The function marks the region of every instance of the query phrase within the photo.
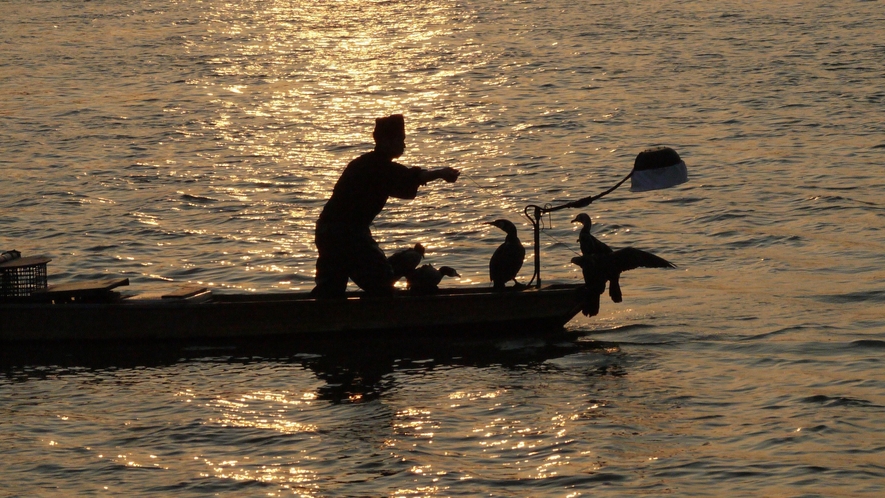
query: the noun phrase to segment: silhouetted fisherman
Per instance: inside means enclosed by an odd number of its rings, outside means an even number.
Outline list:
[[[432,170],[405,166],[392,161],[405,151],[405,132],[403,116],[398,114],[376,119],[374,134],[375,149],[355,159],[348,164],[338,181],[317,222],[315,240],[319,255],[316,266],[315,287],[311,294],[320,298],[344,297],[348,278],[368,293],[386,295],[393,293],[393,270],[371,233],[370,225],[383,208],[389,198],[414,199],[420,186],[438,179],[454,183],[460,174],[458,170],[448,167]]]

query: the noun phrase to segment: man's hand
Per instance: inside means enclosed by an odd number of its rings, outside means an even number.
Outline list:
[[[446,167],[439,170],[440,172],[440,177],[448,183],[452,183],[456,181],[460,174],[459,170],[450,167]]]
[[[450,183],[455,182],[460,174],[459,170],[449,167],[442,168],[431,170],[422,170],[419,178],[421,183],[425,184],[432,180],[442,179]]]

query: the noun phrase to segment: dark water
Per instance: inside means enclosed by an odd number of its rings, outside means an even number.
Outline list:
[[[502,235],[484,222],[507,216],[530,238],[521,210],[528,204],[556,203],[600,192],[626,175],[637,152],[655,144],[673,146],[688,163],[691,181],[675,189],[639,194],[619,191],[588,207],[598,235],[611,246],[647,248],[679,265],[677,271],[639,270],[623,275],[624,303],[603,302],[599,317],[573,319],[563,336],[324,341],[307,343],[82,346],[22,350],[3,345],[0,389],[0,496],[208,496],[556,496],[603,495],[880,496],[885,492],[885,310],[885,246],[883,78],[882,2],[494,2],[218,1],[28,2],[5,0],[0,5],[0,248],[51,256],[50,281],[125,275],[135,292],[197,281],[219,292],[271,292],[312,287],[314,220],[345,163],[370,147],[372,118],[396,111],[406,114],[408,142],[403,164],[463,169],[457,185],[429,184],[414,202],[391,201],[373,229],[387,251],[419,241],[430,248],[429,262],[456,267],[463,277],[450,285],[486,285],[487,260]],[[574,211],[560,211],[542,237],[545,282],[576,282]]]

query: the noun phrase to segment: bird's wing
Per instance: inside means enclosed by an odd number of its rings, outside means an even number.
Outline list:
[[[405,250],[396,252],[388,257],[388,261],[391,265],[395,266],[399,265],[403,265],[403,261],[405,260],[407,254]]]
[[[664,259],[649,252],[634,248],[628,247],[613,252],[609,257],[612,264],[620,271],[626,271],[641,267],[652,268],[674,268],[677,266]]]
[[[412,251],[407,254],[404,262],[408,264],[409,266],[413,268],[417,267],[420,263],[423,257],[421,254],[416,251]]]
[[[409,249],[392,254],[388,259],[389,264],[393,267],[395,273],[401,274],[416,268],[423,257],[416,251]]]
[[[498,247],[494,253],[490,261],[490,275],[493,280],[509,280],[515,277],[518,273],[523,263],[525,255],[525,248],[519,243],[505,242]]]
[[[494,252],[489,263],[490,276],[494,280],[496,276],[502,274],[502,269],[506,267],[507,257],[507,249],[505,244],[501,244]]]
[[[431,265],[427,264],[420,267],[410,273],[409,280],[411,287],[418,289],[424,289],[436,287],[442,281],[442,276],[438,270]]]

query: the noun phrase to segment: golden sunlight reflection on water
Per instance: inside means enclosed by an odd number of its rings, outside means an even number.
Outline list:
[[[298,414],[299,409],[305,406],[309,406],[316,398],[315,393],[303,393],[298,399],[289,399],[289,393],[256,392],[243,395],[236,399],[228,399],[218,398],[214,400],[213,408],[218,412],[218,416],[210,419],[211,423],[226,427],[236,427],[266,429],[282,433],[316,432],[319,428],[314,424],[298,422],[289,418]]]
[[[572,320],[568,338],[476,349],[472,342],[451,352],[397,347],[392,341],[342,357],[327,350],[306,364],[304,344],[244,359],[229,350],[120,353],[67,343],[49,364],[12,369],[0,382],[0,487],[15,496],[34,496],[55,489],[83,495],[420,495],[707,495],[716,488],[747,496],[806,494],[882,496],[883,318],[882,155],[881,16],[879,2],[813,2],[793,10],[772,2],[574,2],[282,0],[127,2],[43,2],[3,0],[6,23],[0,31],[0,165],[2,169],[0,246],[53,257],[52,283],[112,276],[132,278],[132,291],[196,281],[223,290],[267,291],[312,288],[314,221],[346,163],[371,148],[373,118],[395,112],[406,114],[406,165],[459,167],[463,177],[454,185],[430,183],[413,202],[390,201],[372,229],[386,251],[423,242],[430,263],[454,266],[463,277],[447,285],[488,285],[488,259],[504,233],[482,222],[509,217],[528,244],[530,229],[521,214],[526,204],[564,201],[598,193],[624,177],[640,149],[673,145],[688,163],[692,181],[675,189],[633,196],[622,191],[588,207],[597,237],[614,246],[648,249],[678,264],[677,270],[634,270],[623,274],[624,303],[604,299],[598,316]],[[577,282],[575,213],[560,212],[542,235],[544,283]],[[434,358],[413,369],[407,357]]]
[[[253,253],[259,259],[287,258],[282,262],[255,263],[260,272],[282,274],[274,288],[309,289],[313,271],[313,223],[346,162],[371,148],[373,118],[393,113],[406,113],[408,139],[403,164],[430,167],[445,165],[461,168],[464,174],[458,188],[429,184],[414,202],[391,202],[374,234],[385,247],[421,242],[433,247],[436,258],[449,256],[447,249],[464,241],[466,226],[476,234],[488,208],[515,209],[519,203],[507,203],[493,181],[470,173],[484,161],[495,160],[501,152],[494,136],[478,137],[480,146],[451,142],[453,130],[490,119],[484,106],[465,100],[459,77],[491,59],[478,45],[454,38],[451,20],[457,16],[461,30],[470,29],[470,12],[454,2],[444,0],[418,3],[349,1],[296,4],[285,2],[212,3],[202,15],[210,25],[206,36],[187,45],[192,55],[213,54],[205,76],[189,83],[205,92],[217,116],[202,121],[202,129],[193,132],[212,137],[228,151],[219,158],[217,152],[200,152],[204,159],[216,164],[211,198],[244,206],[235,216],[265,235],[250,236],[245,232],[216,235],[256,243],[265,249]],[[483,196],[476,198],[462,187],[471,182],[470,191],[481,182]],[[461,280],[465,284],[487,280],[474,273]],[[455,203],[479,209],[454,209]]]
[[[323,153],[328,144],[354,145],[366,142],[365,128],[353,126],[361,122],[366,127],[374,117],[397,112],[421,111],[421,128],[429,121],[444,124],[453,120],[465,122],[470,118],[432,104],[448,98],[458,87],[450,83],[453,74],[468,71],[483,59],[465,63],[462,56],[456,65],[446,59],[457,54],[440,53],[439,46],[452,31],[447,21],[456,14],[456,3],[444,1],[421,4],[349,1],[311,3],[311,7],[254,3],[245,8],[242,4],[211,4],[218,9],[206,14],[213,26],[202,43],[213,47],[208,51],[227,53],[213,60],[213,70],[201,83],[208,91],[228,78],[236,91],[216,95],[215,104],[230,113],[242,113],[251,118],[243,121],[249,128],[232,128],[230,119],[218,119],[209,128],[236,144],[243,152],[288,157],[306,167],[325,166],[331,158]],[[263,127],[266,119],[279,126]],[[463,51],[460,46],[452,45],[452,51]]]
[[[261,438],[264,431],[290,435],[315,433],[320,429],[317,425],[296,420],[303,409],[310,407],[317,397],[313,392],[292,393],[260,390],[228,398],[216,396],[205,405],[216,415],[207,417],[206,425],[236,430],[250,430],[250,437]],[[254,462],[247,456],[222,459],[197,456],[194,460],[201,460],[208,470],[200,476],[247,482],[258,482],[278,486],[282,490],[304,496],[316,496],[320,480],[318,472],[272,457],[269,464],[266,459],[261,463]],[[188,403],[200,396],[188,388],[176,394]],[[304,455],[307,460],[311,455]]]
[[[236,460],[230,460],[218,462],[204,460],[205,465],[211,468],[211,472],[201,473],[200,477],[214,477],[220,479],[226,479],[245,482],[256,482],[278,486],[284,492],[294,493],[304,497],[319,496],[320,486],[319,477],[316,472],[296,467],[286,467],[282,465],[263,465],[252,468],[246,468],[244,464],[250,463]],[[277,496],[277,493],[269,492],[265,496]]]

